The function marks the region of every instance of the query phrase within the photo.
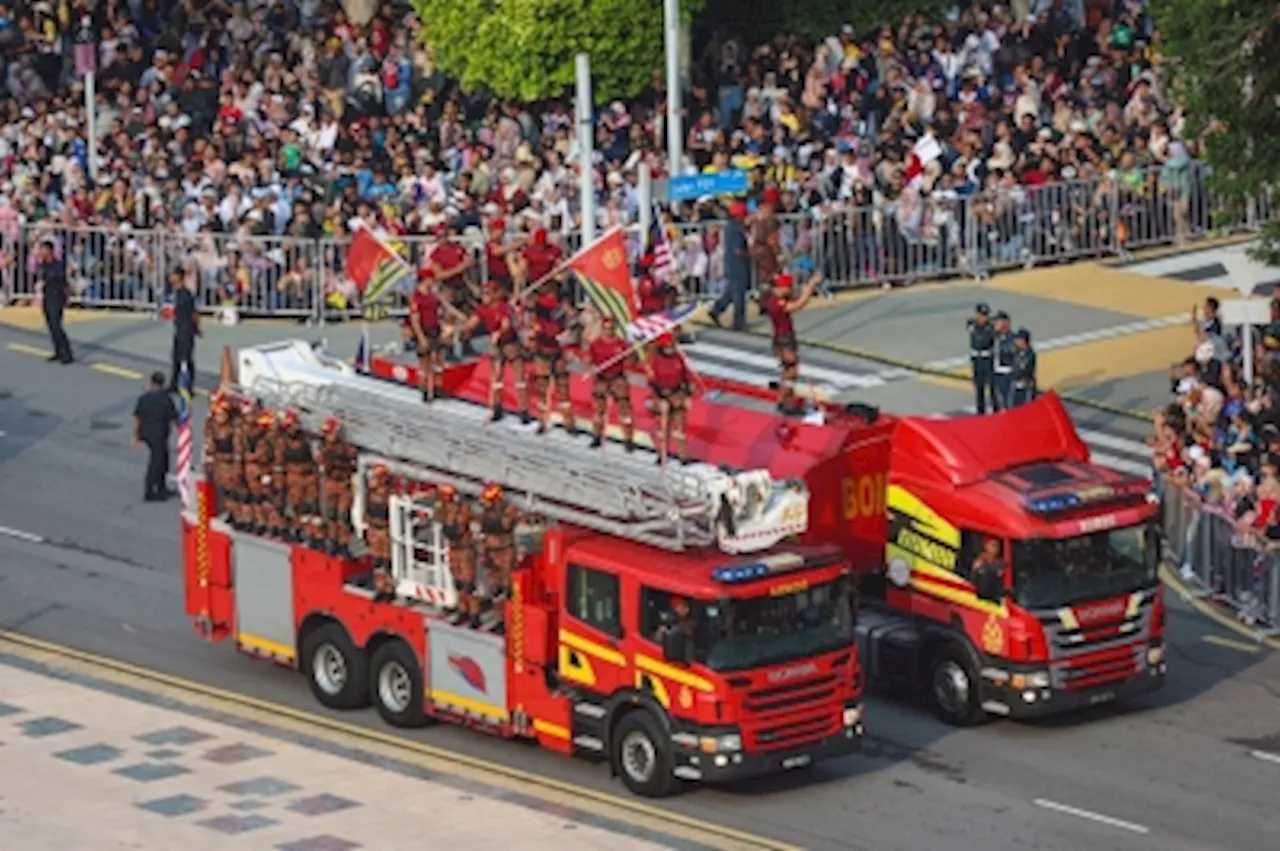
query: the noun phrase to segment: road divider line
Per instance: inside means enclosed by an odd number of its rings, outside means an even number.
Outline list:
[[[117,377],[132,380],[137,380],[143,378],[142,373],[112,364],[99,362],[90,365],[90,369]]]
[[[1201,637],[1203,641],[1210,644],[1250,654],[1256,654],[1260,652],[1260,648],[1255,645],[1251,645],[1238,641],[1213,634],[1207,634]]]
[[[1259,750],[1252,750],[1251,754],[1254,758],[1271,763],[1280,764],[1280,754],[1273,753]]]
[[[95,679],[132,682],[134,690],[140,690],[139,680],[153,688],[168,689],[180,703],[184,695],[190,703],[200,699],[222,705],[222,711],[241,716],[248,721],[277,729],[304,726],[313,738],[341,737],[435,761],[455,774],[472,773],[489,776],[491,780],[536,787],[548,794],[563,796],[577,803],[587,802],[617,818],[630,817],[634,824],[654,828],[660,825],[699,835],[703,842],[712,838],[724,848],[758,849],[762,851],[803,851],[802,847],[669,810],[632,798],[627,798],[445,748],[364,727],[226,689],[186,679],[105,656],[6,630],[0,630],[0,651],[50,666],[62,665],[85,666]]]
[[[1150,829],[1143,825],[1115,818],[1105,815],[1044,799],[1038,799],[1033,800],[1034,804],[1043,808],[1084,819],[1141,834],[1150,834]]]
[[[39,535],[12,528],[5,526],[0,526],[0,535],[22,540],[33,543],[44,543],[46,539]]]
[[[7,348],[12,351],[25,354],[42,357],[48,357],[53,353],[49,350],[43,349],[25,344],[11,342],[7,344]]]

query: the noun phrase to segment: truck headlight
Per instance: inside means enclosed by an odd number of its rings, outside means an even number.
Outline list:
[[[853,727],[860,723],[862,716],[862,705],[856,705],[843,708],[843,725],[846,727]]]
[[[1158,665],[1163,661],[1165,653],[1165,647],[1162,645],[1148,647],[1146,657],[1148,666],[1154,666]]]
[[[1026,678],[1028,688],[1049,688],[1051,681],[1049,671],[1037,671],[1028,674]]]
[[[742,750],[742,742],[740,734],[727,734],[716,736],[703,736],[699,742],[699,748],[702,752],[710,754],[716,753],[737,752]]]

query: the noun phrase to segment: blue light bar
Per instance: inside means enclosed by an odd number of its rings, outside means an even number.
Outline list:
[[[769,556],[765,556],[758,562],[735,564],[719,567],[712,570],[713,581],[728,584],[747,582],[767,576],[786,572],[804,567],[806,562],[803,557],[795,553],[780,553]]]
[[[1049,514],[1071,509],[1081,505],[1082,501],[1076,494],[1064,494],[1031,500],[1027,504],[1029,510],[1038,514]]]

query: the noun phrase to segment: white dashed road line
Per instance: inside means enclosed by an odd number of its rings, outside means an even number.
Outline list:
[[[1251,754],[1254,758],[1271,763],[1280,764],[1280,754],[1273,753],[1259,750],[1253,750]]]
[[[45,539],[39,535],[4,526],[0,526],[0,535],[2,535],[33,543],[44,543]]]
[[[1090,811],[1044,799],[1036,799],[1032,802],[1038,806],[1061,813],[1141,834],[1150,834],[1150,829],[1146,826],[1126,821]]]

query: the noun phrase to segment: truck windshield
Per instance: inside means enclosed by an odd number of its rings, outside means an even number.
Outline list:
[[[1145,526],[1140,525],[1063,540],[1042,540],[1015,542],[1013,549],[1014,581],[1013,596],[1019,604],[1028,608],[1048,608],[1074,604],[1082,601],[1124,594],[1152,584],[1157,580],[1154,559],[1147,559]]]
[[[741,670],[827,652],[850,644],[853,639],[853,619],[849,578],[842,578],[786,595],[747,599],[723,600],[702,608],[706,641],[698,648],[700,661],[717,671]]]

